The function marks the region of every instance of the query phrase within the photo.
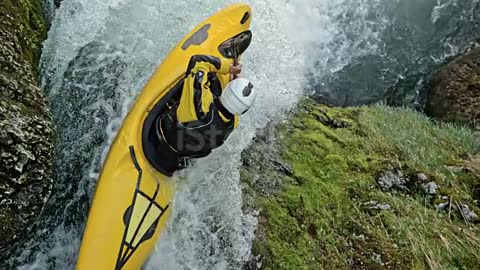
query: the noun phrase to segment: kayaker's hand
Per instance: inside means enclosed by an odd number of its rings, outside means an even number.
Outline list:
[[[241,73],[242,69],[242,64],[235,65],[231,64],[233,65],[230,65],[229,73],[233,75],[237,75]]]

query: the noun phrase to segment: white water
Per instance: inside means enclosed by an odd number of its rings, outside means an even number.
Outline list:
[[[457,5],[457,1],[455,0],[437,0],[437,4],[434,8],[431,15],[431,19],[432,23],[435,23],[443,14],[448,7]]]
[[[154,69],[181,38],[206,17],[233,1],[204,0],[197,1],[145,0],[65,0],[57,11],[42,56],[43,84],[52,102],[57,123],[62,133],[58,158],[59,191],[72,196],[64,206],[60,200],[55,216],[44,219],[56,221],[57,226],[48,229],[48,239],[33,239],[17,260],[21,262],[29,262],[19,269],[72,269],[78,252],[83,224],[71,225],[61,220],[72,218],[73,209],[87,198],[91,198],[102,160],[129,106]],[[253,213],[242,213],[242,196],[239,180],[240,154],[254,136],[257,129],[263,128],[268,121],[280,121],[303,93],[307,72],[319,76],[340,69],[354,57],[376,51],[376,46],[359,46],[362,40],[369,42],[376,37],[376,30],[370,28],[361,15],[360,8],[351,26],[356,26],[358,37],[350,40],[335,22],[343,12],[365,6],[368,1],[363,1],[359,7],[342,0],[297,1],[259,0],[250,2],[254,11],[252,26],[254,37],[252,44],[244,56],[244,76],[252,80],[260,93],[255,107],[241,119],[240,127],[222,147],[184,172],[182,177],[177,179],[177,192],[172,204],[173,215],[168,228],[159,241],[155,251],[145,269],[239,269],[248,258],[256,220]],[[89,158],[90,163],[81,168],[66,166],[75,161],[75,156]],[[99,151],[86,147],[100,133],[104,134],[96,146]],[[81,174],[80,181],[72,183],[68,177],[74,173]],[[86,46],[90,49],[80,52]]]

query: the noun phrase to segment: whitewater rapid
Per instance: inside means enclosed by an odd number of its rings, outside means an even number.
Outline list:
[[[35,229],[39,237],[30,241],[16,260],[27,263],[20,269],[73,269],[77,255],[87,212],[101,164],[130,105],[156,67],[180,39],[202,20],[233,1],[188,1],[128,0],[96,1],[66,0],[56,12],[42,56],[42,85],[50,99],[59,134],[54,176],[56,180],[55,190],[42,219]],[[241,213],[242,202],[239,180],[240,154],[253,137],[257,128],[261,128],[270,120],[277,119],[292,107],[302,92],[304,80],[303,57],[300,49],[293,46],[269,0],[252,3],[254,18],[252,24],[254,39],[244,58],[244,76],[249,77],[260,91],[256,106],[242,118],[238,129],[221,149],[215,151],[210,157],[200,160],[180,177],[174,177],[178,190],[172,204],[173,214],[168,227],[145,269],[157,269],[160,264],[165,269],[239,269],[250,253],[250,245],[256,221],[254,215]],[[287,80],[270,80],[275,77],[291,77]]]
[[[337,0],[249,0],[254,13],[252,22],[253,42],[243,57],[244,76],[252,79],[259,94],[255,107],[242,117],[239,128],[222,147],[214,151],[211,156],[197,161],[193,166],[174,178],[177,191],[172,203],[172,215],[168,228],[162,235],[145,269],[240,269],[250,255],[251,243],[256,224],[255,213],[243,213],[239,170],[241,165],[240,154],[253,138],[257,130],[264,128],[269,121],[281,121],[305,93],[311,94],[313,90],[343,104],[352,96],[361,103],[378,97],[388,83],[398,80],[409,67],[398,59],[418,59],[419,54],[409,40],[404,40],[408,46],[399,45],[399,58],[393,57],[390,43],[389,33],[395,33],[393,14],[404,11],[392,10],[403,1],[361,0],[357,1]],[[28,233],[28,238],[12,247],[14,253],[5,263],[9,269],[73,269],[77,256],[90,202],[102,162],[129,107],[156,67],[180,39],[196,25],[214,12],[235,1],[217,0],[190,1],[152,0],[64,0],[58,10],[54,9],[53,0],[45,0],[45,8],[52,21],[41,59],[41,85],[49,97],[57,129],[57,143],[54,170],[54,191],[41,216]],[[439,25],[460,3],[454,0],[431,0],[426,9],[426,22],[418,22],[426,26]],[[471,0],[467,18],[473,17],[479,1]],[[430,55],[445,60],[446,50],[439,50]],[[461,43],[462,38],[447,40],[453,47]],[[348,70],[357,65],[368,74]],[[404,1],[415,8],[418,2],[411,0]],[[377,89],[371,85],[374,80],[379,80]],[[409,49],[407,58],[402,52]]]

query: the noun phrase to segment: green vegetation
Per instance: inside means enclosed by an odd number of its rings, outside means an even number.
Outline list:
[[[16,54],[20,52],[23,57],[33,68],[35,75],[37,75],[37,68],[41,52],[41,45],[47,34],[47,28],[41,7],[41,1],[37,0],[21,0],[17,1],[7,0],[3,0],[0,6],[0,29],[3,29],[0,33],[0,40],[7,42],[13,42],[13,45],[17,51],[13,52]]]
[[[474,142],[474,135],[471,130],[450,125],[433,123],[430,119],[408,109],[379,106],[346,109],[332,108],[306,101],[288,122],[277,127],[278,157],[293,169],[290,173],[277,173],[266,159],[261,171],[247,163],[242,170],[242,179],[248,208],[260,209],[259,222],[253,249],[263,269],[476,269],[480,263],[480,226],[466,220],[455,207],[461,203],[467,204],[475,213],[480,214],[479,201],[480,177],[477,170],[479,163],[473,156],[478,149]],[[410,185],[407,191],[381,191],[377,179],[385,171],[400,171],[409,179],[417,179],[417,174],[423,173],[441,188],[436,195],[426,195],[418,189],[418,185]],[[264,191],[265,182],[283,182],[269,193]],[[256,156],[255,151],[261,147],[257,141],[243,156]],[[443,211],[437,211],[435,207],[443,199],[451,203]],[[384,210],[369,206],[368,201],[386,206]]]

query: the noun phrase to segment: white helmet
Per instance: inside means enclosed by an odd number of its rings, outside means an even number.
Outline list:
[[[253,104],[256,97],[256,92],[253,88],[253,84],[248,80],[244,78],[238,78],[231,81],[227,86],[220,98],[222,105],[231,113],[235,115],[240,115],[246,112]]]

